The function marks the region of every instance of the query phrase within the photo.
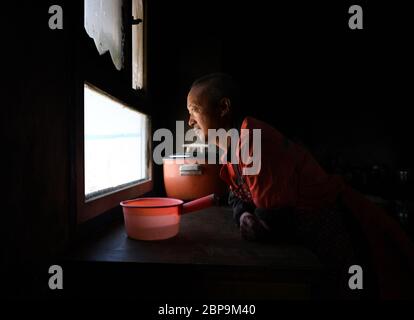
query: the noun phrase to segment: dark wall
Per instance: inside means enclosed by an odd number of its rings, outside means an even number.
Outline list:
[[[7,42],[7,58],[4,62],[6,90],[4,92],[4,122],[2,127],[5,131],[4,138],[8,147],[3,149],[7,163],[4,169],[7,183],[3,214],[6,220],[2,224],[6,238],[3,244],[5,261],[21,263],[55,254],[65,243],[68,233],[69,203],[69,132],[70,124],[68,120],[71,98],[68,91],[71,76],[67,68],[69,60],[68,52],[69,48],[65,42],[66,31],[51,32],[48,27],[48,11],[49,5],[37,3],[36,6],[28,6],[25,10],[21,10],[16,6],[10,9],[6,6],[4,13],[8,14],[10,19],[6,19],[10,38]]]

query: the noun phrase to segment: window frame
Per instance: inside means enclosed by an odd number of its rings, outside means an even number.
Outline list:
[[[141,196],[153,190],[152,138],[152,126],[151,115],[147,97],[147,77],[146,14],[147,2],[143,0],[144,17],[143,22],[143,32],[144,36],[143,43],[143,89],[132,89],[132,27],[127,15],[124,15],[125,38],[130,41],[125,41],[124,52],[124,67],[118,72],[113,65],[108,52],[101,57],[95,48],[91,49],[94,40],[89,38],[84,29],[84,1],[81,1],[77,11],[80,17],[76,30],[82,40],[76,42],[76,54],[75,81],[76,85],[75,92],[75,105],[73,135],[71,139],[71,148],[72,152],[71,163],[72,199],[74,203],[74,224],[79,225],[118,206],[121,201]],[[148,118],[148,137],[147,152],[148,179],[101,196],[86,200],[85,194],[84,123],[84,83],[89,86],[134,110],[145,114]],[[124,0],[127,12],[131,12],[132,19],[132,0]],[[90,64],[91,57],[99,63]],[[110,62],[109,66],[105,65],[105,60]]]

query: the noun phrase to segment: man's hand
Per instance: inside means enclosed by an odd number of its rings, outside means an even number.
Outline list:
[[[243,238],[247,240],[258,240],[262,239],[268,234],[269,228],[266,223],[257,217],[253,214],[248,212],[244,212],[240,217],[240,231]]]

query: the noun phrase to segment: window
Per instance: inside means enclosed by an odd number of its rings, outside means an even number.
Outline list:
[[[152,190],[151,117],[151,110],[147,103],[145,87],[145,50],[144,46],[145,22],[145,3],[141,0],[84,0],[78,8],[79,13],[83,15],[82,25],[78,29],[81,36],[78,44],[78,67],[76,71],[77,87],[76,92],[77,106],[75,114],[74,163],[74,192],[76,200],[76,223],[81,223],[118,206],[120,201],[138,197]]]
[[[147,180],[149,176],[148,168],[148,116],[129,108],[112,98],[85,84],[84,99],[84,152],[85,174],[85,197],[87,201],[138,183]]]

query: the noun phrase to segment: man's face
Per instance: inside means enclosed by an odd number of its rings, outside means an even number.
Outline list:
[[[218,129],[219,127],[220,121],[218,113],[215,107],[209,104],[209,100],[205,90],[202,86],[196,86],[191,89],[187,97],[187,107],[190,116],[188,124],[196,131],[199,136],[205,135],[204,136],[206,139],[208,135],[208,129]]]

